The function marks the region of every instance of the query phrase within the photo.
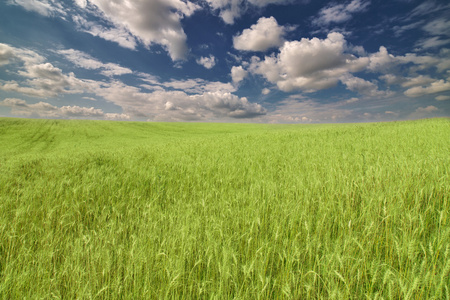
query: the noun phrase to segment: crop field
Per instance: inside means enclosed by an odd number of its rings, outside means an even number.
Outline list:
[[[448,118],[386,123],[315,125],[163,123],[14,119],[0,118],[0,299],[348,299],[450,299],[450,122]]]

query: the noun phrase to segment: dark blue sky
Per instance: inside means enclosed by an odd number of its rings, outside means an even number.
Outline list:
[[[450,116],[450,4],[446,1],[369,0],[331,1],[285,0],[204,0],[198,1],[176,0],[7,0],[0,2],[0,116],[166,121],[197,121],[303,123],[381,121]]]

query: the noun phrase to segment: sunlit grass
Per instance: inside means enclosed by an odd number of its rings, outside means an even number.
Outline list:
[[[0,119],[0,298],[5,299],[39,298],[154,299],[266,299],[270,298],[285,299],[450,299],[450,294],[450,202],[450,121],[446,119],[370,124],[291,126],[236,124],[186,124]]]

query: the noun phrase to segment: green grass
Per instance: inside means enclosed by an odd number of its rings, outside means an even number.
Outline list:
[[[293,125],[140,123],[126,122],[4,119],[0,120],[0,299],[7,299],[312,299],[450,299],[450,265],[450,121],[446,119],[386,123],[300,126]]]

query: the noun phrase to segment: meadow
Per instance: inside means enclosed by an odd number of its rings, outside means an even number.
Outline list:
[[[0,299],[351,299],[450,299],[450,119],[436,119],[383,123],[316,125],[294,125],[120,122],[68,120],[43,120],[0,118]]]

